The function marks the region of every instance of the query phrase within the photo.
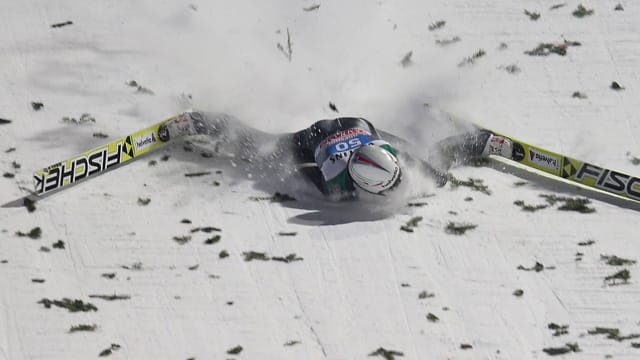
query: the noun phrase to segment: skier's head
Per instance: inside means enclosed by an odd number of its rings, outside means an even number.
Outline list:
[[[396,186],[400,183],[401,171],[397,157],[390,151],[382,147],[372,144],[367,144],[357,149],[350,158],[348,164],[348,171],[356,186],[368,192],[376,194],[383,194]]]

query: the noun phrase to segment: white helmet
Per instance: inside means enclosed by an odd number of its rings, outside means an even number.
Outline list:
[[[355,184],[363,190],[376,194],[380,194],[398,184],[400,179],[401,173],[398,159],[389,151],[379,146],[370,144],[362,146],[355,151],[350,158],[348,164],[348,171]]]

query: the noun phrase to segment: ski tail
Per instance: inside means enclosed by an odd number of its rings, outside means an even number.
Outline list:
[[[170,139],[166,124],[177,117],[175,116],[107,143],[35,171],[33,175],[34,189],[32,196],[40,197],[72,186],[89,178],[97,176],[130,162],[145,154],[166,144]]]
[[[526,166],[583,186],[589,188],[598,190],[630,200],[640,202],[640,178],[580,160],[535,146],[483,127],[480,128],[513,141],[513,150],[511,160]]]

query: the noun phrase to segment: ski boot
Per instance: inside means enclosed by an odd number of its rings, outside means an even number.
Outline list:
[[[482,155],[484,157],[491,155],[495,155],[504,157],[509,159],[513,159],[513,143],[508,139],[504,137],[497,135],[491,134],[488,139],[483,150]]]
[[[184,136],[195,135],[202,135],[217,136],[222,133],[227,126],[227,119],[223,116],[217,116],[212,119],[207,118],[202,112],[192,111],[182,113],[161,126],[159,130],[159,136],[162,141],[167,141],[172,138],[176,138]]]

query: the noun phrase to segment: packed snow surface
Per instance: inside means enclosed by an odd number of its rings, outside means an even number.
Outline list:
[[[491,167],[462,167],[451,170],[458,180],[479,179],[490,191],[482,192],[466,186],[436,188],[430,180],[413,177],[402,203],[328,203],[311,188],[273,173],[238,172],[239,160],[204,156],[189,143],[179,142],[126,166],[42,200],[31,213],[25,208],[0,208],[0,359],[87,359],[102,355],[117,359],[437,359],[543,359],[558,351],[577,359],[640,359],[640,293],[638,267],[637,211],[595,198],[588,205],[595,212],[560,211],[539,195],[578,197],[571,187],[523,178]],[[259,130],[274,133],[296,131],[319,119],[360,115],[385,130],[426,145],[445,133],[432,116],[442,110],[560,153],[639,176],[640,170],[631,160],[640,154],[640,10],[634,2],[583,1],[585,17],[573,16],[580,2],[483,0],[323,1],[88,1],[0,0],[0,117],[0,131],[0,204],[25,195],[33,171],[188,109],[228,112]],[[565,54],[527,55],[544,42]],[[445,230],[451,223],[476,226],[459,235]],[[294,194],[298,201],[272,202],[273,193]],[[74,313],[63,307],[65,299],[82,301]],[[549,207],[529,213],[513,202]],[[85,112],[96,121],[73,125]]]

